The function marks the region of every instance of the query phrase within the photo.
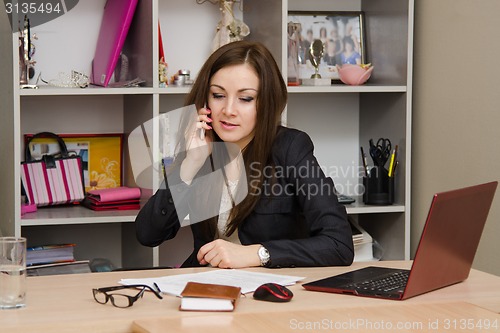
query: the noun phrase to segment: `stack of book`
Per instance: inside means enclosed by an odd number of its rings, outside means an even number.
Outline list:
[[[50,264],[64,262],[70,262],[75,261],[73,252],[75,244],[53,244],[49,245],[46,245],[30,247],[27,248],[26,257],[26,265],[29,266],[44,264]]]
[[[82,261],[63,262],[30,266],[27,267],[27,275],[31,276],[60,275],[61,274],[72,274],[91,273],[90,264],[90,260],[80,260]]]
[[[350,219],[350,223],[352,231],[354,247],[355,256],[354,257],[354,261],[356,262],[371,261],[375,260],[373,253],[373,239],[363,228],[359,226],[359,224],[351,220]]]
[[[134,188],[122,186],[121,187],[93,190],[88,191],[85,198],[82,203],[86,207],[96,211],[109,210],[131,210],[140,209],[140,202],[141,192],[140,188]]]
[[[28,247],[26,254],[27,276],[36,276],[60,274],[86,273],[91,272],[89,262],[89,260],[76,261],[74,257],[74,250],[75,244],[71,243],[65,244],[54,244]]]

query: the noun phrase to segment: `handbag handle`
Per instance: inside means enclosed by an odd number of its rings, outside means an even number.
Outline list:
[[[29,145],[33,139],[41,137],[47,137],[55,139],[58,143],[60,148],[60,152],[62,157],[65,158],[69,156],[66,144],[65,143],[61,137],[54,133],[50,132],[41,132],[32,136],[26,144],[25,149],[25,161],[28,162],[33,161],[29,147]]]

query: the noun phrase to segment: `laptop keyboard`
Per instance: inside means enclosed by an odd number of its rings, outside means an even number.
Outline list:
[[[358,290],[362,290],[370,292],[380,292],[403,291],[405,287],[408,280],[409,271],[398,271],[385,276],[384,277],[353,284],[349,286]]]

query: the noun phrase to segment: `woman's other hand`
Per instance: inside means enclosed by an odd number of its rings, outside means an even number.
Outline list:
[[[209,264],[214,267],[225,268],[239,268],[260,266],[260,260],[258,256],[258,250],[261,245],[257,244],[245,246],[246,245],[235,244],[221,239],[217,239],[202,246],[198,252],[197,257],[198,260],[201,265],[205,265]]]

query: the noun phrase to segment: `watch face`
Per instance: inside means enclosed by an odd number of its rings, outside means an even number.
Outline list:
[[[270,255],[267,249],[263,247],[260,247],[258,251],[258,253],[261,263],[261,265],[264,265],[268,263],[270,258]]]

